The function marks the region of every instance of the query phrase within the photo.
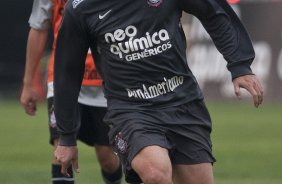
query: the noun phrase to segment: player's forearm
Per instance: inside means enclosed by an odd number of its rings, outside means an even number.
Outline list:
[[[255,56],[254,49],[250,38],[245,28],[233,10],[228,3],[224,0],[215,0],[216,2],[214,6],[215,8],[215,12],[214,16],[210,16],[205,20],[203,20],[203,24],[207,26],[206,27],[219,51],[221,52],[228,63],[227,67],[230,71],[233,79],[240,76],[245,75],[252,74],[252,70],[251,70],[250,66]],[[212,30],[216,27],[216,31]],[[211,25],[213,22],[215,26]]]
[[[73,80],[70,78],[72,78],[71,74],[64,71],[59,72],[55,69],[54,88],[54,100],[55,114],[57,122],[57,129],[60,136],[59,141],[59,145],[66,146],[76,146],[76,133],[79,127],[79,114],[78,105],[77,101],[80,87],[80,82],[76,83],[76,85],[72,85]],[[56,60],[55,62],[55,68],[57,67],[56,64],[60,61]]]
[[[65,146],[72,146],[76,145],[75,138],[76,133],[79,127],[79,113],[77,99],[78,101],[78,95],[80,90],[83,73],[84,69],[72,63],[73,60],[63,54],[64,53],[70,53],[66,51],[62,51],[59,46],[56,52],[55,60],[54,81],[54,102],[55,112],[57,123],[57,128],[60,135],[59,144]]]
[[[79,127],[78,98],[79,93],[84,72],[85,63],[85,59],[88,51],[89,46],[87,43],[87,38],[81,37],[82,33],[75,23],[71,18],[67,12],[65,12],[65,17],[61,25],[57,40],[55,56],[54,69],[54,99],[55,113],[57,124],[58,131],[60,135],[59,144],[66,146],[72,146],[76,145],[75,138],[76,133]]]
[[[29,33],[27,44],[26,57],[26,64],[25,69],[24,80],[23,78],[24,85],[32,85],[33,78],[36,71],[36,69],[44,53],[48,37],[48,30],[46,30],[42,31],[31,28],[30,32]]]
[[[195,1],[189,0],[181,0],[184,5],[184,10],[198,17],[201,22],[211,37],[215,45],[224,57],[228,63],[227,66],[231,73],[233,78],[243,75],[252,74],[250,66],[255,56],[254,50],[251,41],[247,32],[239,19],[232,9],[226,1],[227,0],[199,0]]]

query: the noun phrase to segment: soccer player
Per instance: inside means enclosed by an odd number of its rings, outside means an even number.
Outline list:
[[[106,112],[106,102],[101,87],[102,81],[96,70],[91,54],[87,54],[87,58],[85,62],[85,66],[83,80],[78,100],[79,104],[76,112],[73,116],[75,121],[81,121],[81,126],[78,132],[78,139],[90,146],[95,146],[97,158],[101,167],[101,173],[106,184],[120,184],[122,176],[121,165],[118,157],[114,154],[113,150],[109,144],[108,132],[109,128],[102,120]],[[56,41],[59,26],[61,21],[64,8],[66,1],[62,0],[34,0],[32,12],[29,21],[31,27],[28,38],[26,58],[26,64],[23,89],[21,97],[21,102],[24,107],[27,114],[34,115],[36,111],[36,95],[33,84],[33,79],[36,68],[39,63],[43,55],[48,37],[48,31],[50,26],[52,26],[54,33],[54,40]],[[47,94],[49,117],[50,142],[55,148],[58,144],[58,134],[56,128],[56,119],[54,115],[53,94],[53,69],[55,45],[55,41],[52,50],[52,54],[48,69],[48,94]],[[52,180],[53,184],[70,184],[74,183],[72,168],[68,166],[69,176],[65,176],[60,173],[62,169],[60,164],[54,157],[52,163]],[[65,95],[72,92],[70,91],[66,91]],[[80,114],[81,119],[80,120],[78,114]],[[77,104],[77,98],[75,100]]]
[[[263,102],[263,91],[259,81],[253,73],[250,67],[255,55],[251,41],[244,27],[226,0],[124,0],[120,1],[90,0],[70,0],[66,5],[65,13],[58,36],[55,59],[55,76],[54,83],[56,115],[60,137],[59,145],[55,151],[55,156],[65,167],[77,161],[77,150],[75,138],[77,125],[72,116],[76,111],[77,106],[74,102],[78,95],[84,68],[84,60],[90,47],[96,62],[96,66],[104,81],[103,85],[108,105],[108,110],[104,120],[111,126],[109,135],[111,143],[121,159],[126,172],[126,179],[131,182],[141,180],[146,184],[172,184],[172,182],[182,184],[213,184],[212,164],[215,160],[213,155],[210,134],[212,129],[211,120],[203,100],[203,96],[194,76],[188,66],[186,58],[186,41],[180,21],[182,10],[197,17],[210,35],[217,48],[227,61],[227,68],[231,73],[236,95],[240,96],[240,88],[245,88],[253,97],[255,108]],[[63,173],[68,174],[65,169]]]

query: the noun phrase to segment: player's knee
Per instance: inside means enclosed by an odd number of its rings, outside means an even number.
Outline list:
[[[118,168],[119,164],[119,163],[111,161],[105,161],[100,163],[102,169],[106,172],[111,173],[116,172],[114,171]]]
[[[140,172],[138,173],[144,182],[144,183],[153,184],[171,184],[172,178],[172,169],[169,165],[159,164],[148,164],[150,165],[146,165],[143,169],[139,170]]]
[[[171,184],[172,178],[172,174],[167,170],[156,168],[152,167],[152,168],[149,169],[149,167],[142,175],[142,180],[147,184]]]

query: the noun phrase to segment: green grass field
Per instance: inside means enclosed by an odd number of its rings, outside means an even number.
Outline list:
[[[213,120],[213,132],[212,136],[214,153],[217,159],[214,169],[215,179],[215,184],[282,184],[282,104],[266,104],[259,109],[253,108],[252,104],[244,104],[241,102],[234,102],[232,103],[207,103]],[[46,184],[50,183],[50,163],[52,150],[48,143],[48,137],[46,105],[44,103],[39,105],[37,115],[33,117],[27,116],[18,102],[13,101],[1,102],[0,103],[0,115],[1,119],[0,126],[0,184]],[[100,175],[100,171],[95,158],[94,149],[79,143],[79,158],[81,173],[76,176],[76,184],[103,184]]]

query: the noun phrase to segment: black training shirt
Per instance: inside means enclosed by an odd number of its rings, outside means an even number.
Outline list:
[[[233,78],[252,73],[250,66],[254,57],[254,51],[248,35],[241,22],[225,0],[101,0],[69,0],[66,6],[64,16],[58,36],[55,60],[55,112],[61,137],[60,145],[75,145],[74,136],[78,127],[77,100],[84,69],[84,62],[89,46],[94,56],[96,65],[104,81],[104,89],[108,102],[108,110],[123,109],[128,110],[152,108],[162,108],[179,105],[197,99],[202,99],[203,97],[195,78],[187,65],[186,54],[186,39],[180,21],[182,11],[192,14],[199,19],[213,40],[217,48],[223,55],[227,62],[227,67],[230,71]]]

